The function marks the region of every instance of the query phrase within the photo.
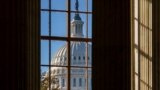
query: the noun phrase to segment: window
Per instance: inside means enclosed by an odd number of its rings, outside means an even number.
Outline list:
[[[65,87],[65,79],[62,79],[62,87]]]
[[[132,64],[132,89],[135,90],[152,90],[152,1],[150,0],[133,0],[131,1],[135,4],[132,5],[132,40]]]
[[[76,78],[74,78],[73,81],[73,87],[76,87]]]
[[[82,85],[82,78],[79,78],[79,87],[83,86]]]
[[[90,72],[92,71],[92,62],[87,62],[90,57],[91,60],[92,56],[92,52],[91,54],[92,46],[92,0],[41,0],[41,37],[40,35],[41,41],[41,63],[40,65],[41,69],[41,73],[45,73],[44,77],[41,81],[41,89],[49,90],[61,88],[63,90],[74,90],[73,87],[79,88],[79,87],[76,83],[76,78],[77,78],[81,77],[86,78],[86,82],[88,82],[85,87],[81,87],[82,90],[82,88],[86,90],[91,90],[91,85],[89,81],[92,77]],[[88,58],[83,58],[85,59],[83,64],[81,63],[75,63],[75,59],[80,60],[81,58],[80,56],[88,57]],[[81,83],[80,85],[82,86],[82,81],[80,81]],[[51,73],[54,71],[56,73]],[[60,83],[57,82],[62,82]]]
[[[81,57],[79,55],[79,60],[81,60]]]
[[[83,56],[83,60],[85,60],[85,56]]]

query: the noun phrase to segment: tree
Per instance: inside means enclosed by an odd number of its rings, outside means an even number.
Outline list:
[[[58,81],[57,81],[58,79],[55,77],[55,75],[53,75],[49,78],[49,74],[47,72],[46,75],[44,77],[43,80],[41,80],[41,90],[47,90],[49,86],[49,81],[50,81],[50,84],[52,84],[54,86],[51,88],[51,90],[60,90],[60,88],[59,88],[59,84],[57,83]],[[50,79],[50,80],[49,80]]]

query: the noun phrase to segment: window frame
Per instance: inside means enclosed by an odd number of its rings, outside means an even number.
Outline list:
[[[70,23],[71,17],[71,13],[76,13],[76,11],[71,11],[71,0],[65,0],[68,1],[67,10],[53,10],[51,7],[51,0],[49,0],[49,9],[40,9],[40,13],[42,11],[48,11],[49,13],[49,34],[48,36],[42,35],[40,35],[40,40],[48,40],[49,42],[49,65],[46,65],[40,64],[40,69],[42,65],[43,66],[48,66],[49,68],[49,78],[51,77],[50,74],[51,66],[58,67],[62,67],[58,65],[51,65],[51,55],[50,57],[51,53],[50,55],[51,51],[50,50],[51,46],[51,42],[52,40],[55,41],[53,40],[59,41],[63,41],[67,42],[67,47],[68,51],[67,49],[68,54],[67,57],[68,55],[67,59],[68,58],[67,62],[68,64],[67,66],[63,66],[67,68],[68,75],[67,78],[70,78],[70,79],[65,80],[68,81],[65,83],[68,83],[64,86],[67,86],[67,90],[71,90],[71,85],[72,87],[71,82],[73,81],[69,80],[72,78],[71,77],[69,73],[71,73],[71,68],[85,68],[87,71],[88,72],[88,70],[89,68],[93,69],[92,68],[91,66],[88,66],[88,58],[86,58],[86,60],[87,66],[71,66],[71,60],[72,58],[70,54],[71,54],[70,47],[72,41],[84,42],[87,46],[86,51],[88,54],[88,43],[91,42],[92,42],[92,38],[89,38],[88,35],[88,27],[87,25],[86,33],[86,37],[84,38],[71,37],[71,28]],[[52,36],[51,33],[51,13],[54,12],[63,12],[67,13],[68,17],[67,15],[67,36]],[[86,22],[88,26],[88,16],[90,13],[92,16],[92,12],[91,12],[87,10],[88,11],[78,11],[78,13],[82,14],[86,14],[87,18],[86,21],[87,19],[87,22]],[[79,57],[73,57],[78,60],[79,60]],[[88,6],[88,0],[86,0],[87,4],[87,8]],[[87,82],[88,82],[88,74],[88,73],[87,74]],[[89,88],[88,85],[88,83],[85,84],[87,84],[86,86]],[[92,4],[93,2],[93,0],[92,0]],[[49,81],[50,83],[50,78]],[[88,56],[87,54],[86,56]],[[50,84],[49,85],[50,87]]]
[[[39,85],[40,79],[39,81],[40,72],[39,67],[40,63],[38,58],[39,58],[40,55],[39,52],[40,47],[39,46],[40,35],[39,28],[40,24],[39,23],[40,15],[40,11],[39,13],[40,7],[39,0],[28,0],[27,3],[28,8],[27,9],[27,13],[25,14],[28,14],[27,18],[27,22],[29,29],[28,28],[29,32],[27,33],[28,37],[27,36],[28,47],[26,48],[30,49],[27,53],[29,58],[27,64],[27,69],[28,75],[27,73],[28,78],[27,85],[28,89],[26,90],[39,90]],[[96,0],[93,1],[95,1],[94,6],[95,11],[94,14],[94,19],[96,22],[94,22],[94,42],[94,50],[98,51],[102,49],[100,48],[97,50],[96,48],[100,47],[99,46],[104,48],[103,44],[106,45],[105,43],[102,43],[101,39],[102,39],[107,36],[104,36],[105,33],[107,32],[102,29],[106,29],[103,22],[107,19],[105,18],[103,18],[104,20],[102,20],[101,16],[105,16],[102,14],[106,14],[107,15],[108,12],[103,8],[103,6],[108,6],[106,2],[107,2],[106,0],[98,1],[97,2],[99,3],[96,3]],[[94,65],[94,70],[98,72],[99,74],[98,76],[95,72],[94,74],[93,72],[94,78],[93,82],[96,82],[98,80],[102,80],[100,84],[94,83],[93,84],[93,89],[97,89],[98,90],[99,86],[101,86],[101,88],[110,88],[112,87],[108,86],[105,87],[106,84],[104,84],[104,79],[99,78],[104,75],[107,75],[103,72],[99,71],[99,70],[103,69],[102,71],[106,69],[103,68],[104,66],[100,61],[98,65],[95,64],[97,59],[100,59],[96,57],[99,57],[99,53],[97,56],[97,53],[94,53],[94,61],[95,61],[93,65]],[[129,75],[124,81],[125,84],[119,84],[122,86],[124,85],[127,89],[124,90],[128,90],[130,84],[127,83],[130,83],[128,79]],[[102,25],[96,23],[99,22],[102,22]],[[33,65],[33,63],[37,63],[39,65]],[[32,53],[34,48],[35,49],[37,50],[33,51],[36,53]],[[97,30],[101,28],[101,32],[100,32]],[[97,18],[98,16],[100,19],[101,20],[97,20]],[[97,42],[101,43],[101,45],[97,44]],[[102,7],[101,9],[98,9],[98,7]],[[114,80],[112,81],[115,81],[113,77],[110,77]],[[102,38],[100,39],[97,38],[101,37],[102,35]],[[101,64],[102,66],[101,68],[99,67]],[[127,4],[128,6],[128,3],[124,4],[126,5]],[[104,26],[103,28],[101,27]],[[114,7],[113,9],[115,9]],[[105,13],[106,11],[107,13]],[[127,14],[126,12],[125,14]],[[104,57],[103,59],[105,59]],[[127,71],[129,70],[125,70]],[[122,88],[121,86],[120,88]],[[127,25],[128,27],[128,24]],[[33,56],[35,57],[32,57]],[[129,66],[128,67],[129,69]]]

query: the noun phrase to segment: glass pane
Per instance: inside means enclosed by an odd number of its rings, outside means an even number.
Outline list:
[[[49,12],[45,11],[41,11],[41,36],[45,35],[45,36],[49,35]]]
[[[70,82],[71,88],[71,90],[85,90],[85,84],[84,86],[85,80],[85,69],[83,68],[71,68],[71,73],[70,71],[71,75],[70,73],[71,77],[70,81],[72,82]],[[81,78],[81,82],[80,80]],[[80,85],[81,85],[81,86],[80,87]]]
[[[52,41],[51,42],[51,56],[52,54],[51,59],[52,57],[51,61],[51,65],[64,66],[66,66],[68,61],[67,60],[68,56],[67,58],[68,54],[67,47],[67,43],[64,41],[58,41],[54,40]]]
[[[51,0],[51,8],[54,10],[67,10],[67,0]]]
[[[41,65],[49,65],[49,41],[47,40],[41,40]]]
[[[41,9],[48,9],[49,7],[49,0],[41,0]]]
[[[63,37],[67,35],[67,13],[57,12],[52,12],[52,17],[51,21],[52,19],[51,23],[51,27],[52,31],[51,35],[54,36],[59,36]]]
[[[92,12],[92,0],[88,0],[88,11],[91,12]]]
[[[68,72],[66,67],[51,67],[51,76],[50,74],[51,78],[50,77],[51,85],[51,90],[67,90],[67,81],[68,83],[67,78]]]
[[[87,26],[86,22],[87,24],[87,18],[86,20],[87,15],[86,14],[78,13],[80,14],[72,13],[71,14],[71,37],[77,37],[82,38],[86,37],[86,24]]]
[[[85,11],[86,13],[87,9],[87,0],[78,0],[78,10],[81,11]],[[71,0],[71,11],[76,11],[75,7],[77,6],[75,6],[76,0]]]
[[[40,81],[40,86],[41,90],[47,90],[49,86],[49,71],[48,73],[49,69],[48,67],[41,67],[41,80],[40,78],[41,83]]]
[[[91,85],[92,87],[92,78],[91,74],[92,72],[90,68],[87,70],[87,68],[71,68],[71,74],[70,72],[71,78],[70,79],[71,83],[70,81],[71,89],[72,90],[92,90]]]
[[[92,48],[90,43],[88,44],[84,42],[80,42],[72,41],[71,44],[71,49],[70,47],[71,55],[71,66],[87,66],[87,62],[89,67],[90,66],[91,66],[92,61],[91,54],[91,48]],[[88,47],[88,51],[87,49]],[[88,58],[87,56],[88,54]]]
[[[92,14],[88,14],[88,38],[92,38]]]

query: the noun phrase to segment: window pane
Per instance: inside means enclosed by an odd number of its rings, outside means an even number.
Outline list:
[[[76,37],[75,35],[80,35],[78,34],[81,33],[79,34],[83,33],[82,34],[81,36],[78,37],[83,38],[88,38],[86,37],[91,38],[92,38],[92,14],[87,14],[79,13],[78,12],[79,16],[79,17],[78,19],[76,14],[78,14],[76,13],[71,13],[71,35],[73,38],[72,34],[76,34],[74,35]],[[87,35],[88,33],[88,37]],[[76,26],[77,25],[79,26]]]
[[[59,88],[61,90],[67,90],[67,79],[68,71],[66,67],[51,67],[51,79],[50,77],[51,85],[51,90],[57,90]]]
[[[63,78],[62,79],[61,83],[63,88],[64,86],[65,88],[65,83],[66,81],[65,80],[67,79]]]
[[[86,1],[88,0],[78,0],[79,4],[79,11],[85,11],[86,13],[87,9],[87,2]],[[71,11],[76,11],[75,6],[76,0],[71,0]]]
[[[52,40],[51,43],[51,65],[64,66],[66,66],[68,61],[67,60],[68,57],[67,44],[65,41],[60,41]]]
[[[92,81],[91,83],[92,80],[91,71],[92,73],[91,68],[87,69],[88,68],[71,68],[71,74],[70,72],[71,77],[70,82],[71,80],[70,84],[71,82],[70,86],[71,84],[71,90],[88,90],[92,90],[91,85],[92,87]],[[88,89],[87,88],[88,86]]]
[[[41,67],[41,79],[39,80],[41,80],[40,84],[41,82],[40,86],[41,90],[47,90],[47,89],[49,85],[49,71],[48,73],[49,69],[48,67]]]
[[[82,78],[80,76],[79,81],[79,87],[82,87]]]
[[[48,36],[49,34],[49,12],[45,11],[41,11],[41,35],[44,36],[42,35]]]
[[[92,14],[88,14],[88,38],[92,38]]]
[[[47,40],[41,40],[41,65],[49,65],[49,41]]]
[[[49,0],[41,0],[41,9],[48,9],[49,7]]]
[[[67,10],[67,0],[51,0],[51,8],[55,10]]]
[[[88,0],[88,11],[91,12],[92,12],[92,0]]]
[[[52,18],[51,25],[52,32],[51,35],[54,36],[59,36],[63,37],[67,35],[67,13],[57,12],[52,12],[52,16],[51,14]]]
[[[86,27],[87,23],[86,25],[87,21],[87,18],[86,20],[87,14],[80,13],[76,14],[78,13],[71,13],[71,37],[85,38],[86,38],[86,33],[87,35],[86,30],[87,29]]]
[[[79,86],[79,81],[80,77],[82,80],[82,84],[84,84],[84,77],[85,69],[83,68],[71,68],[71,75],[70,73],[71,77],[70,82],[71,80],[70,84],[71,82],[70,86],[71,84],[71,90],[85,90],[85,86],[83,85],[84,86]]]
[[[84,42],[80,42],[72,41],[71,44],[70,48],[71,47],[70,49],[71,53],[71,66],[84,66],[82,67],[87,66],[88,63],[88,66],[91,66],[92,60],[91,56],[92,58],[91,53],[91,47],[92,49],[91,43],[88,43],[88,44]]]

